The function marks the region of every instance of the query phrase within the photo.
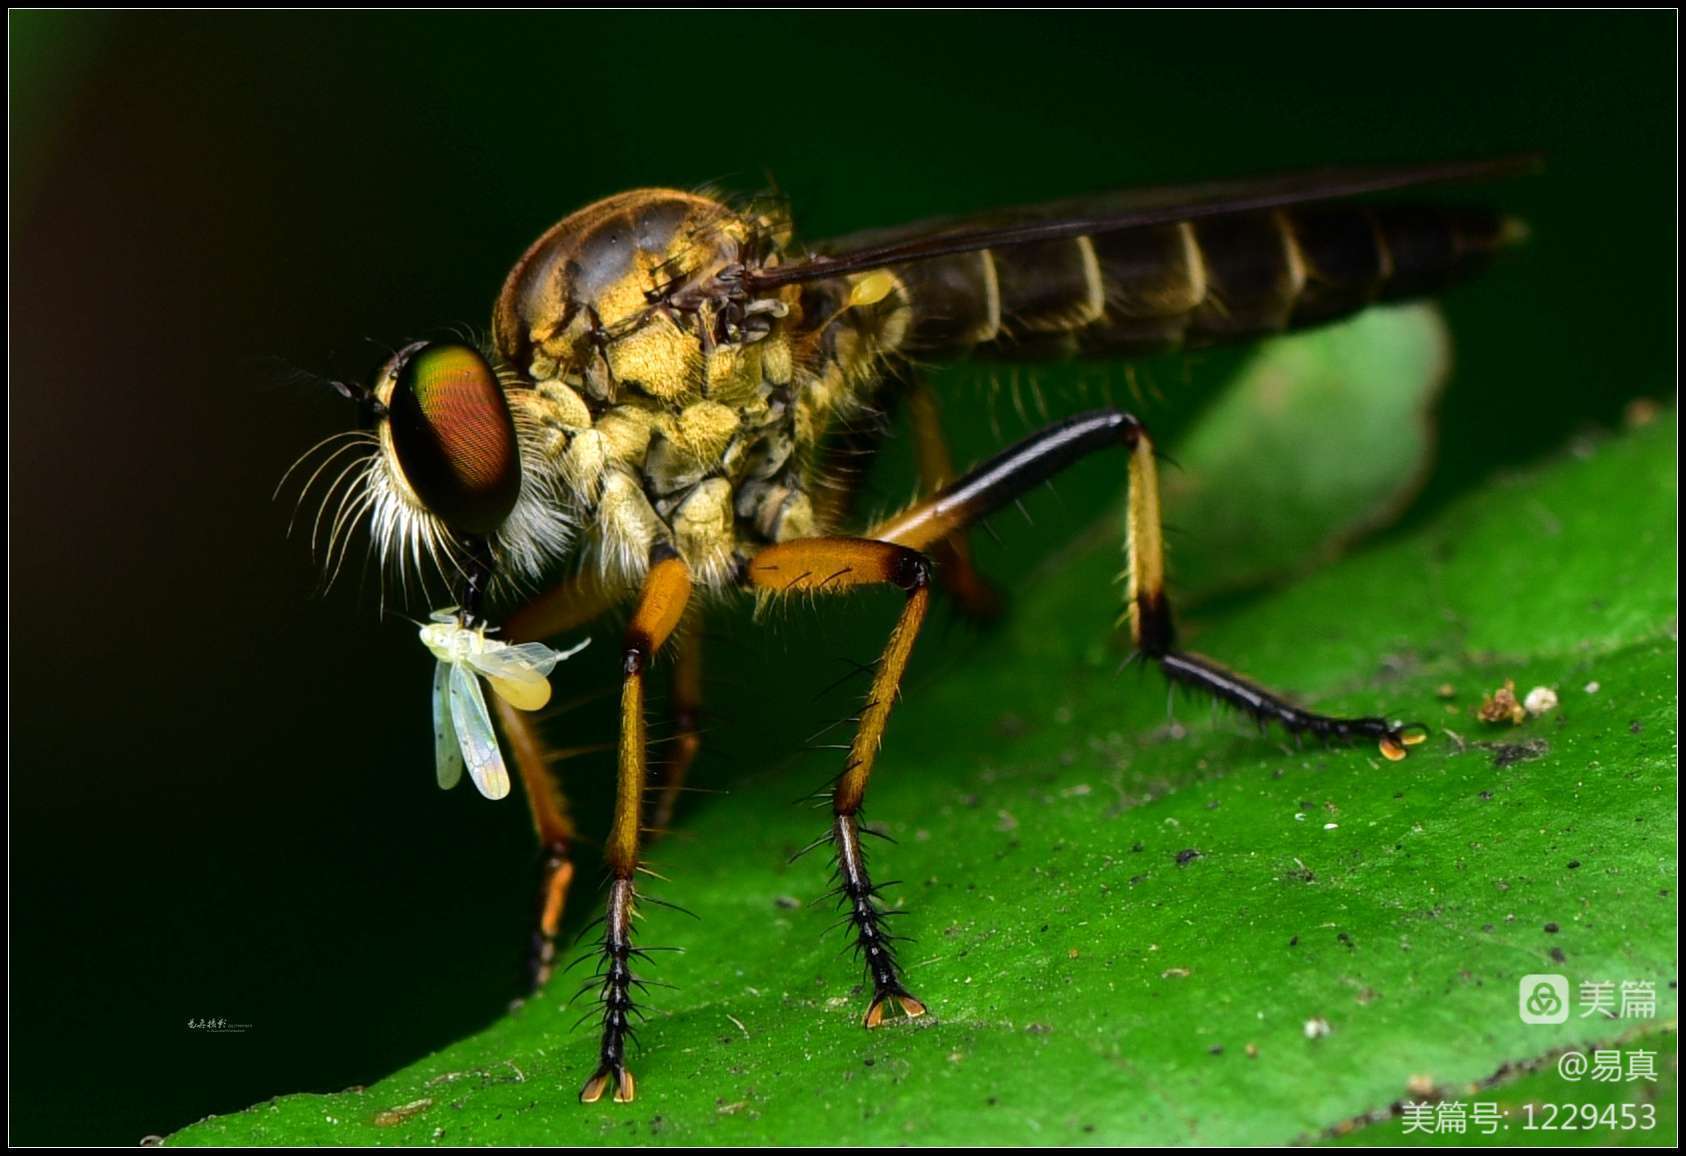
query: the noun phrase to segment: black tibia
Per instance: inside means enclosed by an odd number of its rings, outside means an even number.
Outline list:
[[[1383,753],[1393,760],[1404,756],[1404,747],[1422,741],[1427,732],[1420,724],[1396,725],[1383,718],[1370,716],[1345,718],[1322,715],[1296,707],[1279,696],[1201,656],[1170,651],[1155,656],[1166,676],[1173,682],[1196,688],[1249,714],[1263,726],[1275,722],[1294,735],[1309,734],[1322,739],[1341,740],[1365,739],[1377,742]]]
[[[1323,739],[1372,739],[1389,759],[1404,758],[1408,746],[1423,740],[1427,732],[1419,725],[1397,725],[1376,717],[1337,717],[1307,711],[1210,660],[1178,649],[1174,618],[1166,589],[1157,475],[1152,441],[1136,417],[1116,410],[1099,410],[1068,418],[1002,452],[924,502],[874,529],[873,537],[919,549],[1000,508],[1091,452],[1111,446],[1124,447],[1130,455],[1127,536],[1130,571],[1126,614],[1137,650],[1157,662],[1168,678],[1242,709],[1262,724],[1275,722],[1294,734],[1308,733]]]
[[[893,946],[895,937],[889,934],[886,925],[890,915],[877,906],[878,892],[869,875],[856,814],[835,815],[831,837],[836,853],[839,903],[846,909],[856,952],[866,966],[874,991],[863,1021],[866,1028],[877,1027],[891,1002],[912,1018],[925,1013],[924,1004],[908,992],[902,984]]]
[[[640,953],[632,946],[631,923],[635,898],[631,880],[616,878],[611,881],[606,912],[598,992],[602,1010],[602,1027],[599,1062],[596,1070],[580,1091],[581,1102],[596,1102],[606,1089],[612,1088],[615,1102],[629,1102],[635,1097],[635,1080],[625,1064],[627,1042],[635,1036],[629,1020],[634,1010],[631,988],[638,982],[631,972],[631,959]]]
[[[995,455],[910,509],[872,528],[871,538],[922,548],[986,517],[1097,450],[1121,446],[1133,449],[1141,432],[1141,424],[1134,416],[1115,410],[1099,410],[1067,417]]]

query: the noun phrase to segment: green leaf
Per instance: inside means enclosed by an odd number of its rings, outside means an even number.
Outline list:
[[[1428,1086],[1457,1089],[1559,1048],[1610,1039],[1609,1022],[1521,1023],[1517,983],[1529,972],[1656,985],[1656,1020],[1617,1026],[1673,1026],[1676,1000],[1674,457],[1672,420],[1579,451],[1448,506],[1432,521],[1278,591],[1188,617],[1189,643],[1324,709],[1424,718],[1435,736],[1397,765],[1366,749],[1297,749],[1197,702],[1178,700],[1169,726],[1163,683],[1139,665],[1119,675],[1115,541],[1078,546],[1045,566],[1006,627],[907,690],[872,787],[871,814],[898,842],[873,846],[877,874],[900,879],[908,982],[934,1014],[864,1032],[859,967],[839,952],[818,855],[788,863],[789,853],[823,828],[821,816],[789,804],[810,777],[772,766],[699,803],[660,853],[659,896],[684,903],[700,920],[650,906],[641,934],[686,953],[660,957],[641,1051],[635,1104],[580,1106],[574,1095],[595,1061],[595,1038],[563,1005],[576,972],[485,1030],[360,1091],[288,1096],[177,1132],[171,1144],[1264,1143],[1316,1138]],[[1555,687],[1561,706],[1518,727],[1494,729],[1472,717],[1481,696],[1506,681]]]
[[[1183,599],[1259,584],[1270,578],[1313,568],[1402,508],[1424,479],[1433,447],[1430,414],[1450,365],[1450,343],[1438,309],[1430,303],[1368,310],[1341,325],[1264,342],[1175,453],[1178,467],[1166,471],[1163,487],[1167,523],[1172,529],[1172,577]]]

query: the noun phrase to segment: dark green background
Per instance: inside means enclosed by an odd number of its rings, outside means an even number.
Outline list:
[[[356,17],[12,15],[12,294],[12,1140],[128,1143],[274,1094],[364,1083],[492,1018],[518,990],[532,852],[523,809],[433,788],[422,694],[430,668],[402,619],[379,625],[355,575],[326,598],[270,489],[295,454],[348,419],[343,402],[275,371],[266,356],[331,374],[366,374],[389,343],[461,320],[481,325],[507,264],[550,221],[595,197],[645,183],[784,189],[807,236],[1127,184],[1338,162],[1418,160],[1543,149],[1547,175],[1489,191],[1533,224],[1531,246],[1448,303],[1460,356],[1440,426],[1441,457],[1413,518],[1502,468],[1541,456],[1587,425],[1613,424],[1630,398],[1673,394],[1674,15],[782,14]],[[718,788],[739,768],[790,756],[811,721],[837,714],[836,656],[870,657],[866,633],[792,623],[769,637],[722,619],[710,671],[718,706],[700,781]],[[1115,464],[1083,470],[981,552],[997,575],[1074,534],[1116,487]],[[976,370],[951,374],[948,411],[965,458],[1026,427]],[[1154,366],[1148,417],[1173,429],[1226,361]],[[1052,370],[1041,379],[1064,409],[1123,378],[1116,368]],[[589,758],[568,765],[588,828],[602,825],[606,764]],[[568,666],[559,698],[609,684],[612,646]],[[926,678],[965,656],[967,631],[947,622],[920,656]],[[606,702],[568,714],[562,742],[602,737]],[[186,1021],[209,1016],[253,1025],[242,1035],[190,1034]],[[793,797],[826,776],[811,759],[792,770]],[[894,471],[878,481],[885,502],[903,493]]]

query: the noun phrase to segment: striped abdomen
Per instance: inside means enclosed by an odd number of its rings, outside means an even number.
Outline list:
[[[1497,213],[1479,209],[1408,206],[1333,206],[1235,215],[959,254],[896,266],[913,312],[903,350],[928,353],[976,348],[984,355],[1011,358],[1088,354],[1126,357],[1235,340],[1328,321],[1376,302],[1427,295],[1476,271],[1514,234],[1515,226]]]

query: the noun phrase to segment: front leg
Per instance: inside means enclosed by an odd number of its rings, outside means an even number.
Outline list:
[[[838,593],[873,584],[898,586],[907,599],[884,648],[844,768],[832,791],[833,821],[829,837],[835,849],[839,889],[859,949],[875,990],[864,1017],[865,1027],[876,1027],[892,1003],[912,1018],[925,1014],[925,1005],[905,989],[860,840],[859,816],[872,770],[916,639],[928,607],[932,571],[930,561],[919,551],[888,543],[860,539],[826,538],[775,544],[751,559],[745,575],[749,585],[763,596]]]
[[[552,751],[543,741],[536,716],[517,709],[500,696],[492,694],[491,701],[510,754],[523,783],[540,848],[539,880],[529,970],[530,989],[537,991],[547,983],[555,966],[555,946],[574,873],[571,852],[577,838],[556,764],[566,752]],[[602,614],[613,602],[607,591],[589,577],[574,576],[515,611],[504,624],[504,637],[511,642],[542,641],[575,630]]]
[[[610,879],[599,968],[602,1021],[598,1066],[579,1092],[581,1102],[596,1102],[611,1085],[615,1102],[630,1102],[635,1097],[635,1080],[625,1063],[626,1043],[632,1035],[633,989],[639,983],[632,971],[632,959],[641,954],[632,941],[637,899],[635,877],[638,867],[647,766],[647,736],[644,709],[646,669],[679,623],[690,599],[691,581],[687,567],[669,546],[656,547],[637,607],[627,629],[624,653],[616,801],[605,853]]]
[[[501,696],[492,695],[494,709],[512,759],[523,782],[540,848],[539,878],[528,978],[531,990],[536,992],[548,982],[555,965],[555,946],[574,873],[571,851],[577,837],[559,778],[550,765],[552,754],[546,750],[533,717],[506,702]]]

